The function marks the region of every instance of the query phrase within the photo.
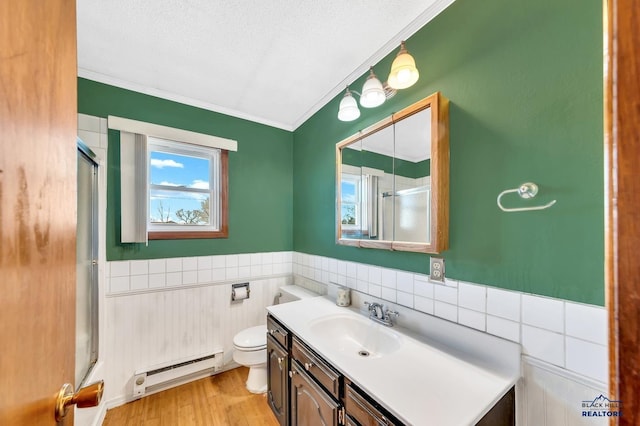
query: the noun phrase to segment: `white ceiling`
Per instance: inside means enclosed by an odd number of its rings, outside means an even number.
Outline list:
[[[78,40],[78,76],[289,130],[295,129],[364,72],[390,52],[398,50],[400,40],[407,38],[455,0],[124,0],[77,0]],[[389,70],[375,69],[381,80],[385,80]]]

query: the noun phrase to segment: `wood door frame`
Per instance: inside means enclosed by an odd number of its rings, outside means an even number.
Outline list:
[[[640,158],[640,54],[640,31],[640,3],[636,0],[603,0],[604,12],[604,85],[605,193],[605,278],[607,303],[609,318],[609,398],[622,402],[622,417],[610,419],[610,425],[640,425],[640,337],[640,309],[637,305],[640,298],[640,265],[638,253],[640,248],[640,166],[637,162]]]

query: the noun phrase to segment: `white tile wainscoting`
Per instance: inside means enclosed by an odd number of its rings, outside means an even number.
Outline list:
[[[264,308],[271,304],[279,286],[294,281],[317,292],[334,292],[338,285],[346,285],[368,297],[374,297],[395,305],[413,323],[419,323],[421,315],[433,315],[523,344],[523,378],[518,389],[517,406],[518,424],[528,426],[547,425],[603,424],[607,420],[581,417],[581,402],[607,393],[607,321],[605,308],[447,279],[445,285],[430,283],[426,275],[295,252],[271,252],[246,254],[148,260],[107,262],[106,270],[108,286],[106,301],[108,323],[107,362],[113,393],[109,392],[109,407],[118,405],[130,399],[131,372],[152,365],[213,351],[222,344],[226,362],[230,356],[231,339],[236,331],[264,320]],[[248,304],[242,313],[229,304],[230,284],[244,280],[251,281],[253,305]],[[253,292],[259,288],[264,289],[261,296]]]
[[[261,253],[183,257],[143,260],[114,261],[108,262],[106,270],[108,284],[107,291],[108,296],[125,293],[156,291],[171,288],[183,288],[225,282],[237,282],[277,276],[292,276],[292,252],[265,252]]]
[[[106,297],[107,332],[105,353],[106,375],[105,397],[109,407],[119,405],[132,399],[133,375],[135,371],[143,371],[151,367],[176,361],[208,355],[220,350],[224,352],[224,367],[232,365],[233,337],[238,331],[248,327],[266,323],[266,307],[272,304],[280,286],[292,283],[292,276],[248,279],[251,289],[251,298],[231,303],[231,282],[205,284],[194,286],[165,288],[161,290],[151,289],[146,291],[134,290],[129,293],[112,294]]]
[[[292,283],[292,252],[267,252],[258,253],[106,262],[105,271],[107,287],[105,305],[107,322],[106,331],[107,335],[105,361],[109,387],[105,387],[105,395],[109,407],[119,405],[132,399],[133,372],[162,364],[207,355],[219,350],[224,351],[224,366],[232,365],[233,337],[239,330],[266,322],[266,307],[272,304],[280,286]],[[231,303],[231,285],[240,282],[250,282],[250,299]]]
[[[581,416],[581,404],[583,400],[592,400],[600,394],[607,395],[608,367],[607,336],[607,312],[605,308],[449,279],[443,284],[430,283],[427,275],[302,253],[293,252],[293,271],[296,283],[313,280],[327,285],[329,294],[334,294],[338,286],[346,286],[371,298],[377,298],[401,311],[407,312],[408,320],[415,328],[419,320],[419,313],[432,315],[522,344],[523,352],[523,377],[518,390],[518,424],[527,426],[550,425],[605,424],[606,420]]]

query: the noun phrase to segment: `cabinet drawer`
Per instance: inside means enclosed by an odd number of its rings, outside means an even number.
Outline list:
[[[400,425],[403,424],[396,421],[396,420],[385,414],[373,404],[363,397],[358,390],[352,387],[350,383],[345,385],[345,406],[347,417],[356,421],[359,425],[366,426],[381,426]]]
[[[269,315],[267,318],[267,333],[271,336],[286,350],[290,349],[289,348],[290,335],[287,329],[279,323],[272,317]]]
[[[340,374],[336,371],[328,364],[309,349],[294,336],[291,353],[293,358],[312,376],[336,399],[340,399]]]

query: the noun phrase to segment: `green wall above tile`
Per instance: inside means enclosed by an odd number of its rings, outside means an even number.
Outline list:
[[[107,260],[139,259],[292,250],[292,133],[260,124],[150,96],[79,78],[78,83],[78,112],[100,117],[112,115],[238,140],[238,151],[229,153],[229,237],[225,239],[176,240],[150,241],[148,247],[143,244],[120,244],[119,131],[109,130],[107,217]]]
[[[294,250],[428,274],[428,255],[353,248],[335,245],[335,143],[438,90],[450,100],[450,151],[451,155],[450,190],[450,249],[442,254],[446,261],[447,275],[456,279],[599,305],[604,305],[604,236],[602,2],[598,0],[539,0],[531,2],[459,0],[406,41],[420,71],[420,81],[376,109],[362,109],[360,119],[347,123],[336,120],[341,93],[294,132],[294,215]],[[497,209],[496,196],[502,191],[529,181],[539,184],[539,196],[527,204],[558,200],[549,210],[507,214]],[[395,51],[373,67],[379,76],[386,76]],[[526,205],[517,196],[504,198],[504,204],[511,206]],[[357,89],[364,83],[364,75],[352,85]]]

